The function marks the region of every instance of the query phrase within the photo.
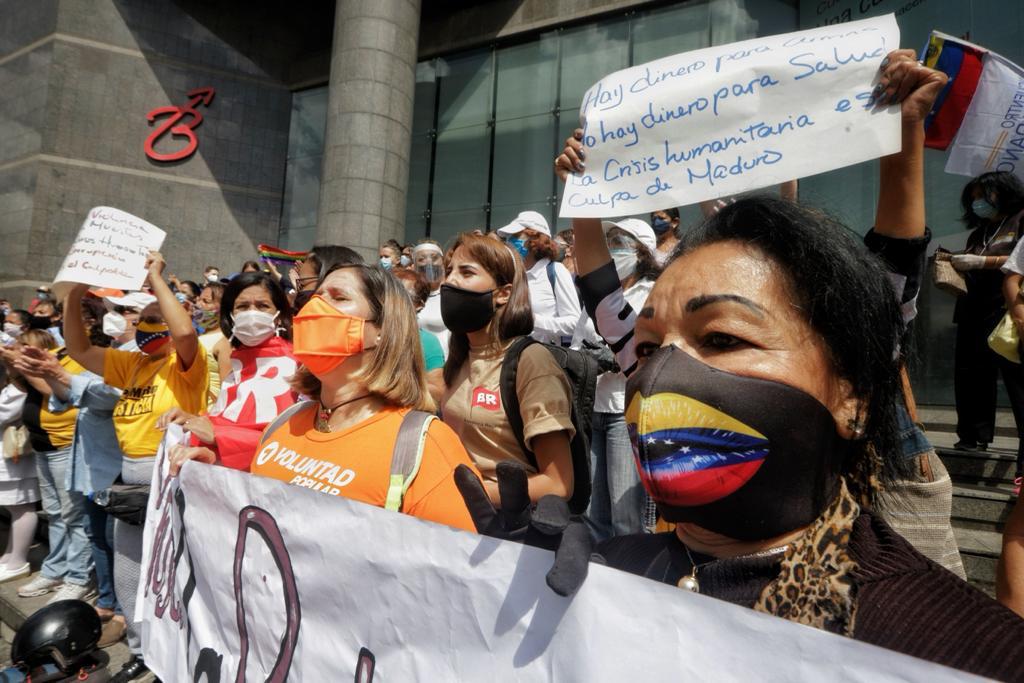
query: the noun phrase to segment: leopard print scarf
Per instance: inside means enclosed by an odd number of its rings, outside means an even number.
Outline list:
[[[854,522],[860,514],[861,507],[842,479],[839,494],[822,515],[809,527],[804,535],[789,545],[783,556],[779,575],[763,589],[754,609],[792,621],[848,636],[852,635],[855,615],[855,599],[852,575],[857,568],[848,548]]]

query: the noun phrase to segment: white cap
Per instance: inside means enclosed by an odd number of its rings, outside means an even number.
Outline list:
[[[103,298],[109,307],[120,306],[128,308],[132,308],[140,311],[149,305],[158,301],[155,296],[142,292],[133,292],[120,297],[113,296]]]
[[[602,227],[605,233],[611,229],[616,227],[628,233],[653,252],[657,247],[657,237],[650,225],[641,219],[631,218],[626,218],[616,221],[602,221]]]
[[[498,229],[498,233],[502,235],[510,235],[519,233],[526,229],[530,229],[550,237],[551,235],[550,229],[546,220],[540,213],[533,211],[523,211],[512,222]]]

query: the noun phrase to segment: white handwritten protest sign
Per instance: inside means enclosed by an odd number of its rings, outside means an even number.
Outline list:
[[[897,152],[901,144],[898,106],[876,109],[869,101],[883,57],[899,45],[899,29],[892,14],[882,17],[688,52],[620,71],[601,79],[586,92],[579,111],[586,149],[585,170],[568,178],[560,211],[562,217],[605,217],[647,212],[753,190]]]
[[[151,223],[116,208],[101,206],[90,210],[55,279],[54,291],[61,299],[73,283],[127,290],[139,290],[146,278],[145,261],[149,250],[159,250],[166,236],[165,232]]]
[[[543,579],[554,558],[550,552],[463,532],[341,498],[215,466],[187,463],[179,480],[167,477],[163,451],[158,455],[147,516],[138,610],[146,664],[164,681],[532,681],[685,681],[689,680],[926,681],[933,683],[974,679],[966,674],[594,564],[585,583],[572,600],[555,595]]]

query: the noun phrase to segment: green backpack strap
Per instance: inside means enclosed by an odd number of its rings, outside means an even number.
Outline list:
[[[422,459],[426,437],[431,423],[437,419],[435,415],[421,411],[410,411],[403,419],[396,440],[392,455],[388,490],[384,507],[388,510],[400,511],[406,492],[418,473]]]
[[[268,424],[260,438],[259,445],[261,447],[265,444],[270,435],[290,420],[292,416],[303,410],[311,408],[318,403],[314,401],[299,401],[286,409],[277,416],[273,421]]]

